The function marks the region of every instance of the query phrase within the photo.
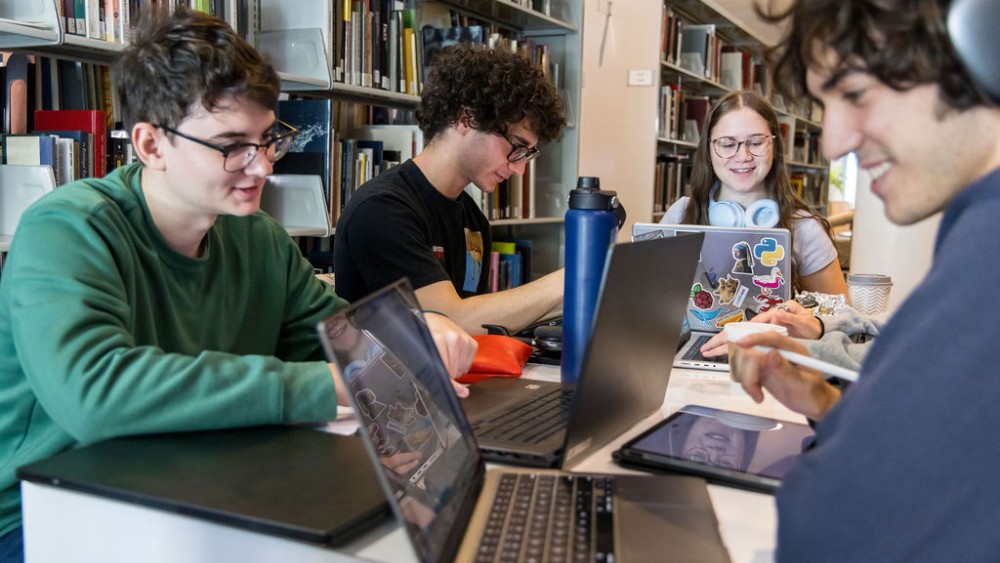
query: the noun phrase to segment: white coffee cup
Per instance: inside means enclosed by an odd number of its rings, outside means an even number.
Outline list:
[[[734,344],[749,335],[765,332],[775,332],[787,336],[788,332],[786,327],[780,325],[746,321],[748,322],[734,322],[724,325],[724,331],[727,336],[729,360],[730,372],[732,373],[736,371],[743,349]]]

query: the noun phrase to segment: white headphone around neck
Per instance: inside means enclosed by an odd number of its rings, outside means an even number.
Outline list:
[[[719,189],[718,183],[710,192],[708,208],[709,224],[713,226],[740,227],[760,227],[767,228],[777,226],[779,219],[779,212],[778,203],[771,199],[758,200],[745,209],[739,203],[728,201],[716,201],[715,196]]]

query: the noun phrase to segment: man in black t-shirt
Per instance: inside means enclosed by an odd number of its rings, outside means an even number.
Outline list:
[[[523,58],[506,50],[460,45],[444,49],[437,55],[423,89],[417,117],[427,145],[417,156],[363,185],[348,202],[338,223],[335,239],[335,273],[338,294],[353,301],[403,276],[409,277],[423,308],[443,313],[472,334],[484,333],[483,323],[498,324],[515,331],[562,309],[563,270],[502,293],[489,293],[489,254],[491,242],[489,223],[477,204],[463,189],[470,183],[489,193],[510,176],[524,174],[526,163],[540,155],[538,146],[558,137],[565,122],[561,100],[548,78]]]

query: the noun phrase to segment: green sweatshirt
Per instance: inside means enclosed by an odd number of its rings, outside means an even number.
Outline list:
[[[20,524],[20,494],[14,471],[17,467],[87,443],[123,435],[211,429],[253,425],[332,420],[336,415],[335,389],[315,331],[316,323],[347,304],[314,276],[310,266],[278,223],[262,212],[245,218],[221,216],[207,234],[203,258],[189,258],[170,249],[154,226],[140,189],[141,164],[118,169],[103,179],[87,179],[63,186],[38,201],[23,214],[0,281],[0,536]]]

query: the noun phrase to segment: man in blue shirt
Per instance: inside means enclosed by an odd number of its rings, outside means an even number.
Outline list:
[[[943,210],[931,271],[894,314],[865,358],[858,381],[842,394],[817,372],[789,364],[775,352],[761,353],[748,347],[762,345],[804,351],[789,339],[765,333],[741,340],[741,369],[733,376],[758,401],[765,389],[788,406],[816,421],[816,442],[789,473],[777,495],[779,518],[778,561],[996,561],[1000,546],[994,525],[1000,518],[1000,505],[996,501],[996,468],[1000,460],[1000,443],[990,433],[1000,426],[1000,381],[993,371],[1000,361],[996,322],[1000,317],[1000,296],[989,283],[1000,278],[1000,262],[992,258],[1000,246],[1000,109],[985,97],[958,56],[946,29],[950,0],[800,0],[779,19],[790,19],[789,35],[779,51],[772,81],[793,99],[805,93],[824,106],[823,147],[831,160],[852,151],[872,180],[871,189],[884,203],[886,216],[896,224],[908,226]]]

